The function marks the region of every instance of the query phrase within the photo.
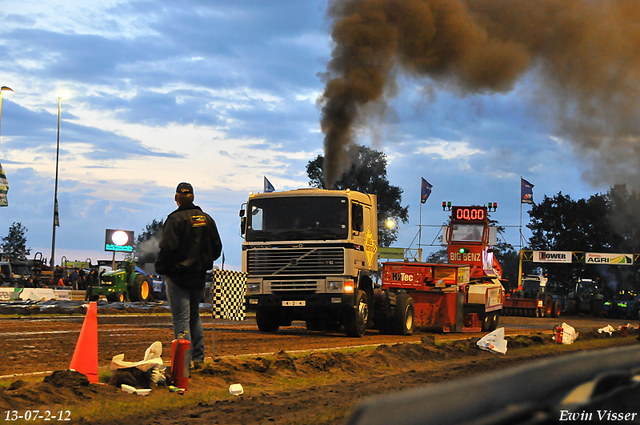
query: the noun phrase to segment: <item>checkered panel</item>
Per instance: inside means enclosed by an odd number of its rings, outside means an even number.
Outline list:
[[[213,270],[213,277],[212,289],[213,297],[213,315],[214,319],[222,319],[236,321],[243,321],[245,316],[246,273],[227,270]]]

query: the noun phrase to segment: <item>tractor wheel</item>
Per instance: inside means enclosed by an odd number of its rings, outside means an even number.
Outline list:
[[[413,298],[409,294],[403,293],[398,295],[396,309],[396,313],[394,317],[396,333],[400,335],[412,335],[414,328],[414,318],[415,310]]]
[[[131,289],[129,294],[131,301],[139,301],[146,302],[150,300],[151,296],[150,290],[151,286],[149,278],[141,274],[140,274],[135,277],[134,282]]]
[[[355,337],[362,337],[366,330],[368,319],[368,301],[366,292],[358,289],[356,295],[356,302],[354,308],[350,309],[346,314],[344,325],[345,331],[348,336]]]
[[[119,291],[112,294],[107,295],[107,300],[111,302],[124,302],[125,300],[124,294],[121,292]]]
[[[274,312],[270,310],[258,309],[256,312],[256,319],[259,331],[272,333],[277,331],[279,327],[278,315]]]

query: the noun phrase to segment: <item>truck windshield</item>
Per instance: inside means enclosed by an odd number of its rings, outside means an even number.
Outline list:
[[[541,292],[541,290],[540,281],[535,279],[526,279],[526,278],[522,280],[522,285],[523,291],[528,292]]]
[[[12,266],[13,270],[13,273],[17,275],[26,276],[30,275],[30,270],[29,266],[25,265],[14,265]]]
[[[482,242],[483,236],[484,225],[480,224],[453,224],[452,229],[451,237],[451,241],[463,241],[478,242]]]
[[[248,219],[246,237],[247,242],[265,241],[306,240],[324,240],[347,239],[349,230],[348,213],[348,199],[341,197],[275,197],[273,198],[255,199],[248,203]]]

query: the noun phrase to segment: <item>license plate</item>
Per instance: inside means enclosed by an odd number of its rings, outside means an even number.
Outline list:
[[[306,301],[302,300],[298,301],[282,301],[282,306],[287,306],[294,307],[298,306],[298,307],[302,306],[306,306]]]

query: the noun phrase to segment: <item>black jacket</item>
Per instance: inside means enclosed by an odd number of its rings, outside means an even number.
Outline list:
[[[222,243],[214,220],[199,207],[195,205],[183,205],[169,215],[163,226],[162,235],[159,245],[160,250],[155,263],[155,269],[158,274],[165,275],[178,285],[185,287],[204,287],[206,271],[213,269],[213,262],[220,257],[222,249]]]

